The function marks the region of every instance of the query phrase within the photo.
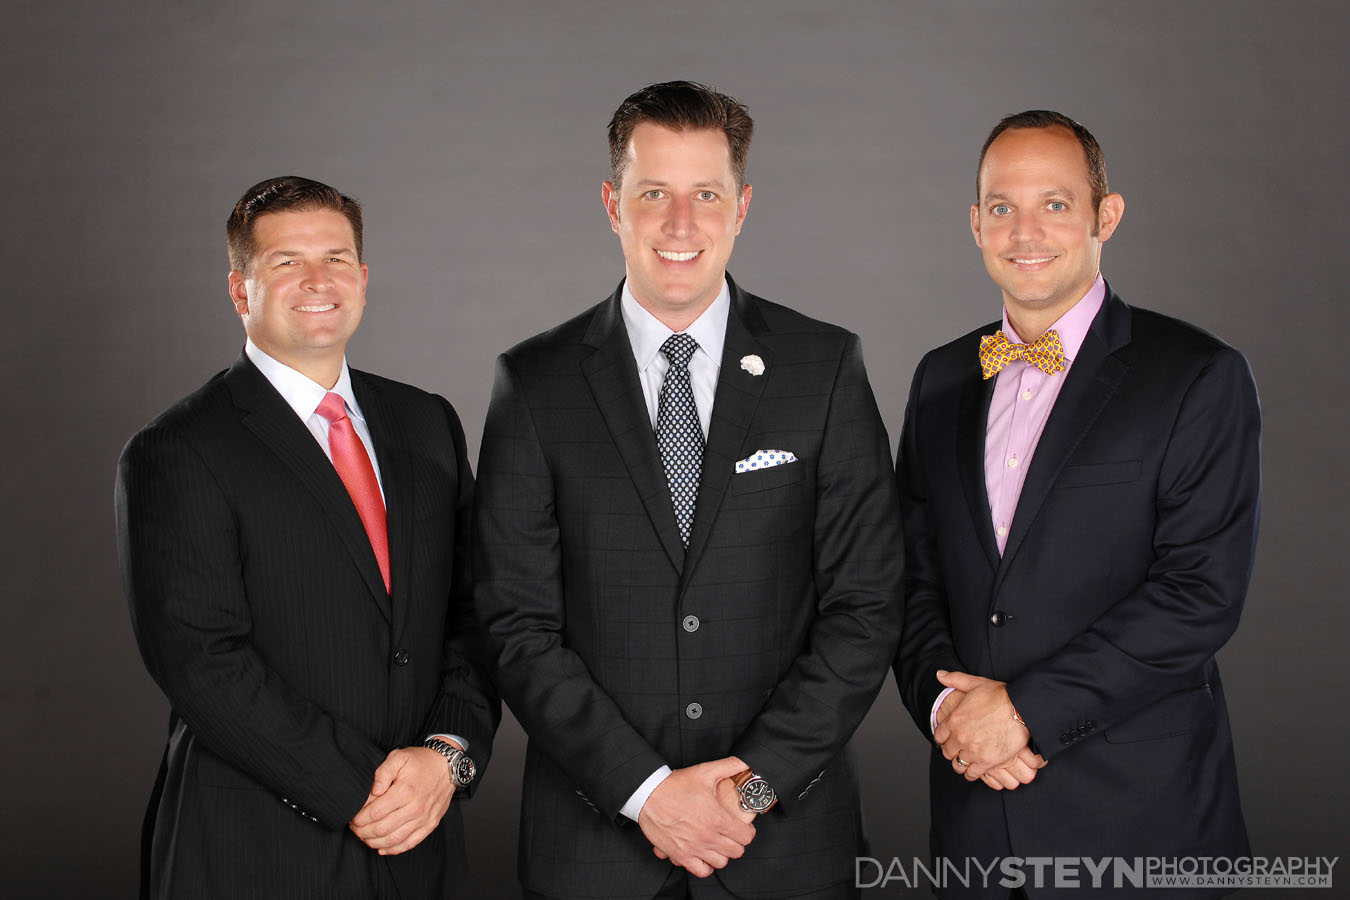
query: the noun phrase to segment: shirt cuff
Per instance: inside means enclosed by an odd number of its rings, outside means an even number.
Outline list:
[[[663,765],[652,773],[638,788],[630,797],[621,810],[621,814],[631,820],[637,822],[642,808],[650,795],[664,780],[672,774],[672,769],[667,765]]]
[[[464,738],[457,735],[445,733],[435,733],[428,736],[428,739],[434,738],[444,741],[452,741],[458,744],[466,754],[469,750],[469,742]]]
[[[938,694],[933,704],[930,713],[930,735],[936,732],[937,725],[937,712],[943,702],[956,688],[948,687]]]

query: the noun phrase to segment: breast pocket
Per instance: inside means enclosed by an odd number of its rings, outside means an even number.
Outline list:
[[[1061,472],[1055,483],[1056,488],[1067,488],[1106,485],[1132,482],[1139,479],[1142,469],[1141,460],[1127,460],[1123,461],[1065,466]]]
[[[731,489],[733,494],[744,494],[767,490],[802,481],[805,476],[805,466],[802,461],[798,461],[762,469],[733,474],[731,480]]]

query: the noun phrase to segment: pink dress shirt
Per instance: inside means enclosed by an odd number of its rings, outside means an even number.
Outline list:
[[[1089,292],[1050,327],[1058,332],[1065,357],[1065,370],[1051,376],[1021,360],[1013,361],[997,375],[987,421],[985,444],[985,464],[986,486],[998,550],[1002,556],[1027,472],[1050,412],[1105,296],[1105,282],[1099,274]],[[1012,343],[1025,343],[1012,327],[1005,308],[1002,329]]]

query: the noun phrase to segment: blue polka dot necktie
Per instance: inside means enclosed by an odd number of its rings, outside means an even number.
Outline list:
[[[704,441],[693,394],[688,364],[699,344],[687,334],[672,334],[660,348],[670,363],[659,394],[656,436],[667,478],[677,523],[684,546],[688,546],[699,483]]]

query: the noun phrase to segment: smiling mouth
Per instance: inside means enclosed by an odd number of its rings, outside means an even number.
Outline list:
[[[1043,257],[1012,257],[1008,258],[1011,263],[1018,265],[1036,265],[1050,262],[1056,257],[1052,256],[1045,256]]]
[[[691,261],[698,257],[702,251],[685,251],[681,252],[660,250],[654,250],[658,256],[664,260],[675,262],[684,262]]]
[[[335,309],[338,304],[332,303],[327,304],[311,305],[296,307],[295,309],[300,312],[311,313],[325,312]]]

